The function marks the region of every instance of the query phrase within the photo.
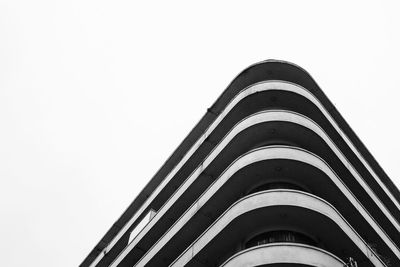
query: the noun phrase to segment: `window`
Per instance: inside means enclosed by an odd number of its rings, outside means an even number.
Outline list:
[[[248,248],[265,244],[281,242],[299,243],[316,246],[316,242],[313,239],[306,235],[301,233],[287,230],[279,230],[277,231],[273,231],[267,232],[257,235],[246,242],[245,247]]]

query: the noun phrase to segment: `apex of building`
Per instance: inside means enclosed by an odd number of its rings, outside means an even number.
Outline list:
[[[392,182],[313,79],[305,70],[295,64],[278,60],[266,60],[250,66],[237,75],[137,197],[81,264],[82,267],[97,266],[251,266],[289,264],[311,266],[400,266],[400,193]]]

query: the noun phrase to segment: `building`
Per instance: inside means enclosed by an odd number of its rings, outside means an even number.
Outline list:
[[[350,266],[400,266],[400,217],[399,192],[392,182],[308,73],[299,67],[287,62],[270,60],[248,67],[236,77],[152,179],[81,264],[82,267],[99,266]]]

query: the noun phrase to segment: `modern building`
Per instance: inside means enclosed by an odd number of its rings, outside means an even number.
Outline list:
[[[132,266],[321,266],[330,267],[357,266],[361,267],[378,266],[400,266],[400,194],[398,190],[308,73],[296,65],[282,61],[268,60],[248,67],[236,77],[122,215],[105,235],[82,263],[81,267]]]

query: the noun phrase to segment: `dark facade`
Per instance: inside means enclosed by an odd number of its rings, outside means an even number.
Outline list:
[[[400,193],[308,73],[296,65],[282,61],[268,60],[249,67],[236,77],[152,179],[81,264],[82,267],[97,266],[336,266],[400,266],[400,207],[399,203]]]

